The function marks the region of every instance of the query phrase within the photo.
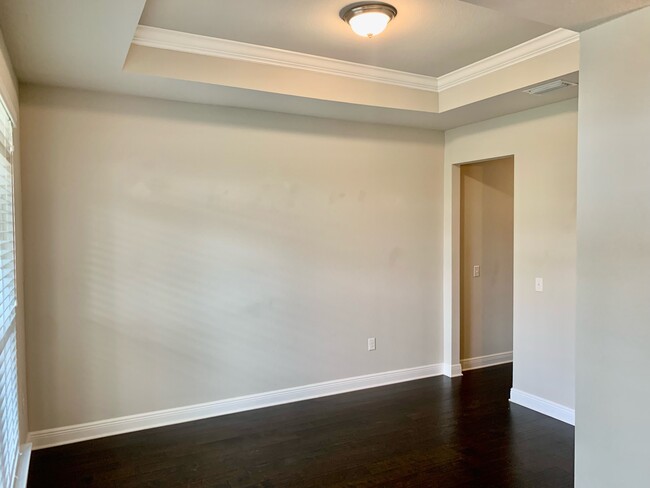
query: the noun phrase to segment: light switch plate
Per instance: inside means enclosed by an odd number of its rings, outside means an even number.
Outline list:
[[[368,346],[368,351],[372,351],[376,350],[376,338],[372,337],[373,338],[368,338],[367,344]]]

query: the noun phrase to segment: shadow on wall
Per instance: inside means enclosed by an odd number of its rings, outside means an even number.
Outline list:
[[[129,96],[119,97],[103,96],[80,90],[62,90],[58,97],[48,97],[46,91],[31,90],[30,95],[30,103],[53,110],[60,109],[71,109],[80,112],[112,114],[122,116],[129,115],[145,119],[150,118],[155,120],[166,119],[180,123],[185,122],[198,125],[221,126],[230,128],[239,127],[243,129],[275,132],[295,135],[304,134],[329,138],[360,140],[392,140],[398,143],[428,144],[442,133],[430,130],[397,126],[336,120],[249,109],[176,102],[172,101]]]
[[[210,401],[339,378],[440,362],[441,264],[442,226],[442,141],[438,134],[265,113],[29,87],[23,93],[25,135],[40,144],[25,148],[25,198],[27,297],[31,304],[27,319],[30,348],[30,429],[35,430]],[[366,352],[366,338],[378,337],[378,351]]]

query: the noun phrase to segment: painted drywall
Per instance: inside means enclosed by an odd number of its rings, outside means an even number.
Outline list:
[[[172,79],[185,80],[223,86],[238,87],[259,91],[353,104],[434,113],[441,113],[494,97],[506,94],[543,81],[576,73],[579,69],[579,40],[576,33],[573,39],[564,38],[560,43],[556,33],[556,43],[552,50],[510,63],[506,63],[497,70],[488,70],[479,76],[467,78],[455,71],[437,79],[442,87],[439,91],[432,89],[436,85],[436,78],[419,79],[416,74],[412,87],[366,80],[292,67],[283,67],[274,65],[173,50],[143,45],[131,44],[124,67],[125,71]],[[428,83],[432,86],[421,88]]]
[[[564,76],[579,71],[579,39],[574,40],[555,49],[524,60],[515,64],[506,64],[499,70],[486,73],[479,77],[446,88],[439,95],[439,111],[443,112],[464,106],[493,97],[525,88],[553,78]]]
[[[576,410],[576,487],[591,488],[648,486],[648,441],[650,430],[648,418],[650,354],[650,193],[650,141],[648,134],[650,123],[650,59],[645,48],[650,44],[650,9],[646,8],[583,33],[579,128],[578,196],[577,361]]]
[[[464,360],[512,351],[513,323],[513,234],[514,170],[512,157],[498,160],[461,166],[461,243],[460,276],[461,300],[460,359]],[[474,276],[474,266],[479,266],[479,276]]]
[[[129,72],[231,87],[331,101],[379,107],[430,112],[438,112],[438,93],[430,89],[414,88],[313,71],[300,68],[283,67],[257,62],[246,61],[137,45],[131,45],[124,69]]]
[[[16,329],[18,373],[20,443],[25,442],[28,430],[25,344],[24,315],[23,274],[22,192],[20,142],[20,125],[18,97],[18,84],[4,40],[0,31],[0,96],[15,123],[14,134],[14,140],[15,148],[12,160],[14,179],[14,217],[16,249],[16,290],[17,294]]]
[[[454,284],[451,278],[458,266],[453,257],[453,237],[458,230],[457,217],[453,218],[453,173],[459,170],[456,164],[514,155],[514,235],[513,388],[570,408],[574,408],[575,362],[576,196],[577,125],[577,99],[566,101],[447,131],[445,135],[445,291],[445,328],[451,323],[450,316],[457,312],[451,298]],[[535,277],[544,278],[544,292],[535,292]],[[445,363],[453,353],[445,342]],[[451,357],[456,363],[459,357]]]
[[[442,362],[441,310],[443,134],[438,132],[156,100],[23,85],[21,92],[23,138],[26,281],[30,430],[38,430],[199,403],[347,377]],[[377,337],[377,351],[367,352],[367,338]]]

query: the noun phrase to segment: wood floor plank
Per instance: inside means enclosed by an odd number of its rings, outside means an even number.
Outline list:
[[[569,425],[508,402],[512,373],[510,364],[466,372],[461,378],[437,377],[154,429],[35,451],[32,455],[28,486],[32,488],[49,487],[192,487],[439,487],[443,488],[498,487],[573,487],[574,428]]]

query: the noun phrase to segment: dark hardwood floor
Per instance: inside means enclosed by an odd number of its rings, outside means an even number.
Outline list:
[[[535,487],[573,487],[573,427],[519,406],[510,404],[508,400],[512,374],[510,364],[468,372],[461,378],[437,377],[313,400],[35,451],[31,461],[29,487],[273,487]]]

